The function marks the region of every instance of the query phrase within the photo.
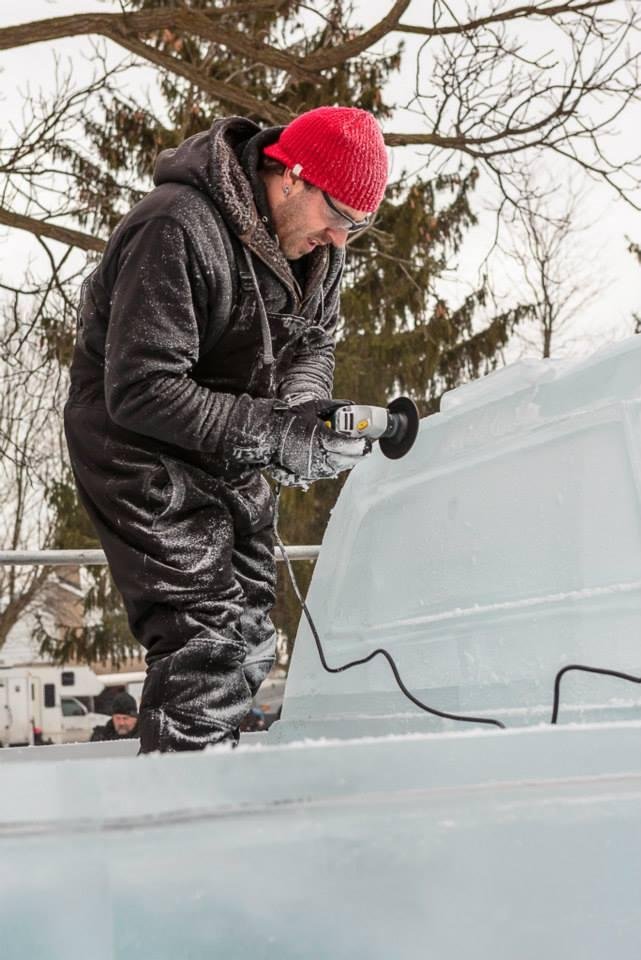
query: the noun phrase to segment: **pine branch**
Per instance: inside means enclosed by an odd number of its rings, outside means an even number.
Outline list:
[[[4,644],[9,633],[45,586],[52,571],[52,567],[35,568],[26,588],[10,601],[5,606],[0,613],[0,649]]]

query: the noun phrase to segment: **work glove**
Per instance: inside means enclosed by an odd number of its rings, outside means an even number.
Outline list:
[[[315,480],[337,476],[340,472],[353,468],[371,449],[371,441],[365,438],[348,438],[328,428],[320,417],[331,415],[332,410],[344,405],[345,401],[320,400],[308,400],[290,407],[285,401],[255,399],[243,394],[236,403],[229,417],[223,441],[223,456],[227,462],[267,467],[274,478],[281,483],[306,488]]]
[[[334,410],[350,402],[345,400],[314,399],[295,403],[289,407],[288,415],[283,416],[279,441],[272,456],[269,471],[276,481],[286,485],[307,488],[311,482],[319,479],[335,477],[341,472],[352,469],[373,448],[368,438],[349,438],[331,429],[325,424]]]

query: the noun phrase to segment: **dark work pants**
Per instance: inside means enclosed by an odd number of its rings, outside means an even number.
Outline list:
[[[132,633],[147,650],[148,671],[141,702],[140,730],[142,752],[192,750],[236,736],[239,724],[251,707],[253,696],[274,662],[275,632],[269,616],[275,597],[275,566],[273,546],[273,494],[258,470],[239,477],[217,477],[176,457],[159,456],[117,435],[103,408],[68,404],[65,410],[65,430],[79,495],[96,529],[127,612]]]

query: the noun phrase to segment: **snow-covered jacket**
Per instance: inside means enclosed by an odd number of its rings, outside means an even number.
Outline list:
[[[100,263],[86,283],[79,312],[77,341],[71,373],[71,404],[103,404],[112,429],[147,448],[185,455],[197,464],[219,451],[227,421],[242,393],[255,398],[307,394],[321,399],[331,395],[343,252],[331,246],[318,247],[295,264],[296,274],[280,249],[271,225],[264,187],[258,169],[263,148],[278,138],[281,128],[262,129],[249,120],[236,117],[216,121],[210,129],[159,155],[154,174],[155,188],[126,215],[110,238]]]

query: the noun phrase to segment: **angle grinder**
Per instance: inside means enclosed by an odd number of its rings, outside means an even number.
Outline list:
[[[343,405],[332,410],[326,422],[327,426],[340,434],[355,438],[366,437],[372,440],[379,440],[381,452],[389,459],[399,459],[407,454],[415,442],[419,426],[419,413],[415,404],[409,397],[399,397],[385,407],[355,404]]]

